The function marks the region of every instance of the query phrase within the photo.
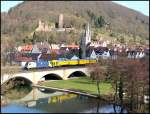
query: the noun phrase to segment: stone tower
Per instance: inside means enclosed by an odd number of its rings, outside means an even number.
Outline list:
[[[60,14],[59,17],[59,23],[58,27],[61,28],[63,28],[63,14]]]
[[[85,58],[86,57],[86,53],[87,47],[90,43],[91,41],[91,33],[89,23],[88,23],[85,28],[85,30],[82,37],[81,36],[80,45],[80,49],[81,53],[79,54],[81,54],[81,58]]]

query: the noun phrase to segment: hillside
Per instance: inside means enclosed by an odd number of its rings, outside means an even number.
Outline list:
[[[30,33],[34,31],[37,26],[39,18],[40,19],[49,22],[49,21],[53,22],[57,22],[58,20],[58,15],[61,13],[65,14],[64,15],[64,23],[69,24],[67,23],[72,24],[75,28],[79,29],[83,28],[83,24],[88,21],[89,22],[90,22],[90,18],[87,12],[91,12],[95,15],[98,16],[102,16],[105,20],[106,22],[110,24],[109,29],[110,29],[115,32],[122,33],[129,35],[134,34],[132,35],[137,35],[141,38],[149,40],[149,17],[146,16],[138,12],[119,5],[109,1],[86,1],[88,2],[80,1],[35,1],[37,2],[31,1],[26,1],[14,7],[9,10],[8,14],[4,13],[1,13],[1,33],[2,37],[8,36],[12,37],[16,39],[20,39],[29,36]],[[91,26],[94,28],[94,25]]]

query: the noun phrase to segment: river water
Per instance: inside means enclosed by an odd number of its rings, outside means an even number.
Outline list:
[[[87,113],[98,113],[96,112],[103,113],[114,113],[114,109],[112,104],[109,104],[103,101],[101,101],[97,100],[97,99],[79,95],[63,92],[56,91],[52,90],[43,89],[27,87],[19,87],[14,89],[13,89],[8,92],[3,96],[1,96],[2,102],[4,102],[5,103],[1,105],[1,112],[4,113],[82,113],[80,112]],[[116,106],[116,110],[119,114],[121,109],[119,106]],[[123,109],[123,113],[127,113],[127,111]]]

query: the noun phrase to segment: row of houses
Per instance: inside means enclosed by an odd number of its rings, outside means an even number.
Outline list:
[[[39,42],[33,45],[26,45],[17,47],[17,51],[23,53],[47,53],[48,54],[55,51],[63,49],[63,50],[66,49],[66,50],[73,49],[79,49],[79,46],[74,44],[69,45],[61,44],[62,45],[58,44],[52,44],[50,45],[49,43],[45,42]]]
[[[11,60],[18,62],[27,61],[36,61],[40,59],[41,60],[52,60],[56,59],[59,60],[74,59],[79,59],[79,49],[72,49],[68,50],[59,50],[49,53],[12,53],[10,54],[11,58]],[[94,50],[92,51],[88,51],[86,59],[88,58],[95,59],[96,57],[95,51]]]
[[[51,44],[51,45],[47,42],[37,42],[37,43],[33,45],[29,45],[19,46],[17,49],[17,53],[10,53],[12,60],[19,61],[36,61],[40,54],[41,54],[40,59],[46,60],[55,59],[62,59],[66,58],[66,59],[79,58],[79,45],[71,44],[72,45],[58,44]],[[113,44],[113,47],[109,48],[111,47],[106,46],[111,42],[105,41],[107,42],[91,42],[90,48],[87,50],[86,51],[86,57],[97,58],[101,57],[103,58],[114,57],[122,55],[128,56],[126,57],[131,58],[138,58],[146,56],[144,55],[149,55],[149,48],[143,48],[145,49],[139,48],[129,48],[124,45],[117,44]],[[98,45],[93,45],[96,44]],[[106,43],[107,45],[105,45]]]
[[[35,61],[40,59],[43,60],[51,60],[55,59],[59,60],[74,59],[79,59],[79,50],[78,48],[72,49],[66,50],[68,49],[63,48],[62,49],[49,53],[12,53],[11,56],[12,60],[15,61],[19,62],[24,61]],[[125,49],[121,51],[121,52],[114,49],[110,49],[106,47],[99,47],[97,48],[91,47],[87,50],[86,51],[86,60],[87,58],[92,59],[96,59],[101,58],[105,59],[110,58],[115,59],[119,56],[124,56],[128,58],[142,58],[146,56],[149,56],[149,50],[144,51],[130,50]]]

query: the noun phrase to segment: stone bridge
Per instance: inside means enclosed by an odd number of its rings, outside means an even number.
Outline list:
[[[85,66],[75,66],[73,67],[62,67],[47,69],[43,69],[35,70],[37,69],[27,71],[23,71],[19,73],[13,74],[5,74],[2,76],[1,77],[1,85],[8,82],[9,80],[17,78],[23,79],[27,80],[33,84],[37,84],[39,81],[46,80],[55,80],[57,79],[62,80],[66,80],[71,77],[85,76],[89,76],[89,71],[87,67]]]

